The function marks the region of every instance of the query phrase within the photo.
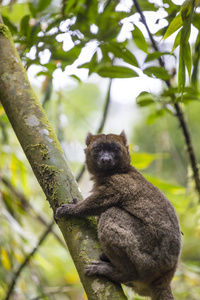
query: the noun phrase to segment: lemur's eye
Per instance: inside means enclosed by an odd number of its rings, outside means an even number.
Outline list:
[[[94,150],[97,154],[100,150],[100,148],[98,147],[94,147]]]
[[[114,147],[114,152],[119,152],[120,150],[120,148],[118,147]]]

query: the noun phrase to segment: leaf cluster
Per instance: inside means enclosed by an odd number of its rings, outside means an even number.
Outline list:
[[[199,13],[194,11],[195,5],[195,1],[191,0],[186,0],[182,5],[180,11],[173,19],[169,25],[165,33],[163,38],[165,39],[167,38],[177,31],[178,31],[172,49],[171,53],[180,45],[179,58],[178,83],[179,92],[183,94],[185,85],[186,78],[185,69],[187,69],[189,78],[190,80],[192,76],[192,82],[194,86],[197,82],[197,71],[199,63],[199,57],[200,53],[199,40],[200,35],[199,30],[200,30],[199,19]],[[189,40],[192,24],[198,30],[198,34],[196,39],[195,48],[195,54],[192,60],[191,47]],[[191,69],[194,65],[193,70]]]
[[[88,68],[89,74],[96,73],[102,77],[117,78],[128,78],[140,76],[139,67],[147,77],[158,78],[165,82],[170,81],[173,77],[173,72],[164,67],[162,62],[159,67],[157,61],[163,62],[164,55],[169,57],[179,45],[180,49],[178,67],[178,93],[183,95],[186,82],[186,77],[185,70],[187,67],[188,74],[191,79],[193,86],[197,89],[200,49],[199,42],[200,38],[199,31],[199,13],[195,11],[195,0],[186,0],[182,6],[176,5],[171,1],[165,0],[160,6],[155,3],[140,0],[139,4],[142,11],[145,12],[157,13],[161,7],[167,15],[162,19],[167,21],[169,25],[160,29],[155,33],[155,37],[159,36],[163,41],[179,30],[174,41],[171,51],[155,51],[152,47],[145,35],[144,31],[138,22],[132,21],[137,11],[136,7],[131,4],[127,7],[123,7],[118,1],[108,1],[88,0],[74,1],[74,0],[58,2],[57,7],[52,0],[40,1],[24,2],[20,4],[14,3],[11,8],[2,6],[2,14],[5,24],[7,24],[15,38],[21,57],[27,68],[33,64],[42,65],[42,70],[37,74],[47,76],[52,79],[53,73],[56,69],[60,68],[64,71],[67,66],[71,65],[81,56],[82,50],[94,44],[93,51],[89,56],[84,58],[85,62],[78,62],[79,68]],[[195,26],[198,32],[195,44],[195,54],[192,55],[189,40],[191,30],[191,26]],[[145,59],[139,63],[133,52],[133,46],[130,45],[132,40],[135,46],[147,55]],[[125,23],[132,27],[129,32],[132,33],[124,36],[123,43],[119,38]],[[16,14],[10,14],[10,9],[17,12],[18,17],[17,22],[13,22],[16,18]],[[65,47],[65,39],[70,40],[70,46]],[[48,55],[44,64],[42,61],[41,56]],[[160,18],[156,18],[155,24],[160,22]],[[75,73],[70,75],[79,80]],[[19,13],[22,17],[19,20]]]

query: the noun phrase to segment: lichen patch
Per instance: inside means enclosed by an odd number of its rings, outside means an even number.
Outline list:
[[[41,135],[49,135],[49,131],[45,128],[44,128],[40,130],[39,131]]]
[[[27,125],[32,127],[37,126],[40,124],[36,116],[35,115],[32,115],[28,116],[25,120],[25,121]]]

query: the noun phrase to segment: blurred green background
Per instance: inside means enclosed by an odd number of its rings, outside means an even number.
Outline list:
[[[159,52],[154,49],[137,10],[132,1],[95,1],[89,0],[71,1],[4,1],[0,2],[0,12],[4,22],[10,28],[16,46],[34,89],[43,106],[76,178],[84,163],[84,141],[88,130],[95,134],[103,121],[103,132],[119,134],[124,128],[128,137],[132,163],[147,179],[160,188],[173,204],[179,217],[182,233],[182,252],[179,266],[172,284],[175,299],[199,300],[200,296],[200,215],[199,196],[196,191],[185,140],[174,109],[174,103],[179,103],[189,129],[197,160],[200,161],[199,85],[200,27],[198,20],[200,12],[198,1],[187,1],[182,5],[183,1],[137,1],[143,11],[154,39],[159,47]],[[1,105],[0,108],[0,278],[0,298],[4,300],[13,278],[17,280],[10,299],[60,299],[87,299],[72,261],[58,227],[54,225],[42,244],[37,245],[42,236],[52,222],[52,212],[20,146]],[[93,187],[89,175],[86,170],[78,183],[85,198]],[[176,30],[184,32],[188,30],[188,44],[184,44]],[[124,288],[129,299],[145,299],[136,295],[129,288]],[[18,277],[16,273],[36,246],[34,255],[29,258]],[[169,24],[176,18],[175,32],[168,32]],[[193,14],[189,24],[184,23],[184,13]],[[165,60],[165,66],[160,66],[158,61],[163,56]],[[185,71],[180,74],[179,64],[183,64]],[[191,48],[184,55],[183,46],[188,49],[187,45]],[[175,40],[178,47],[173,49]],[[182,13],[182,19],[176,17]],[[170,82],[170,87],[166,85],[166,81]]]

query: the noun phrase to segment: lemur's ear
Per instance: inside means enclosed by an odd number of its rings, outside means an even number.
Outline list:
[[[91,139],[93,135],[89,132],[87,135],[86,139],[85,140],[86,145],[88,146],[90,144],[91,140]]]
[[[120,133],[120,135],[123,139],[124,144],[127,145],[127,138],[125,133],[124,130]]]

